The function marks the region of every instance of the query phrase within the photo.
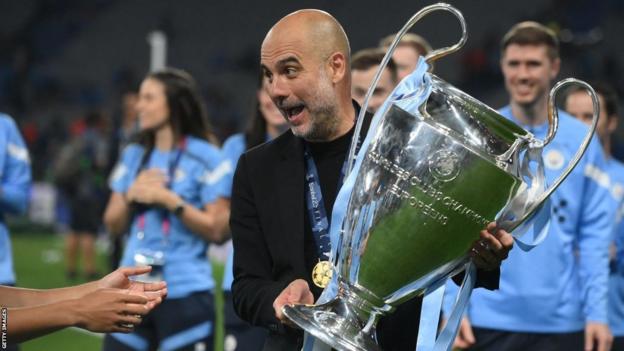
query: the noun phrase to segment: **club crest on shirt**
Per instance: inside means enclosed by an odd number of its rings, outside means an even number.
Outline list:
[[[557,150],[549,150],[544,156],[544,163],[546,167],[552,170],[557,170],[561,169],[564,165],[565,158],[561,152]]]
[[[186,176],[186,174],[182,169],[178,168],[177,168],[174,173],[174,177],[173,182],[179,182],[183,181]]]

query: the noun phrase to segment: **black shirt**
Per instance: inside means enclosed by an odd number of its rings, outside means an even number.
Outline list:
[[[330,142],[307,142],[312,157],[317,169],[325,211],[330,221],[334,203],[341,185],[342,179],[340,179],[343,166],[349,150],[355,126],[348,133]],[[318,247],[311,229],[311,225],[307,205],[303,204],[306,209],[304,220],[304,252],[307,271],[311,272],[316,264],[319,262]],[[323,290],[312,284],[310,287],[315,297],[318,298]],[[308,276],[308,281],[312,278]]]

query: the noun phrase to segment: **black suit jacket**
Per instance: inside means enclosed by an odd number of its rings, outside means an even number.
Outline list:
[[[235,310],[240,317],[254,325],[270,329],[264,349],[277,350],[296,350],[301,347],[302,331],[283,326],[274,315],[273,302],[282,290],[295,279],[305,279],[312,288],[311,273],[306,268],[304,253],[304,215],[305,211],[303,141],[288,131],[272,141],[250,150],[240,157],[234,177],[231,202],[231,226],[234,248],[234,282],[232,288]],[[419,319],[421,298],[416,298],[403,304],[393,314],[380,319],[377,330],[378,339],[384,350],[400,350],[415,349],[416,329]],[[498,286],[498,273],[484,279],[491,289]],[[367,115],[364,125],[368,128],[371,116]]]

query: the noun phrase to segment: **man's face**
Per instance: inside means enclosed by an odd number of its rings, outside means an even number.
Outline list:
[[[501,66],[505,81],[505,85],[507,90],[510,95],[511,101],[525,107],[529,107],[534,106],[536,102],[546,99],[549,91],[551,82],[556,76],[559,70],[559,59],[551,60],[547,54],[547,47],[544,45],[525,45],[511,44],[505,49],[501,62]]]
[[[334,84],[331,80],[327,58],[319,58],[319,53],[312,50],[309,43],[296,37],[290,33],[280,35],[276,34],[266,39],[262,46],[261,53],[261,65],[267,80],[266,91],[288,123],[292,131],[295,135],[311,141],[324,141],[333,135],[338,125],[339,121],[336,115],[337,107],[337,101]]]
[[[576,91],[567,96],[565,103],[565,110],[569,113],[586,124],[591,125],[593,117],[593,106],[591,97],[584,91]],[[606,140],[610,134],[614,131],[616,126],[613,119],[607,115],[603,96],[598,93],[599,102],[600,106],[599,119],[597,124],[596,131],[601,141]]]
[[[366,70],[352,70],[351,73],[352,77],[351,96],[355,100],[361,105],[363,104],[365,96],[370,86],[379,67],[380,66],[373,66]],[[383,72],[373,93],[369,100],[368,111],[375,113],[383,103],[395,87],[396,83],[392,78],[390,71],[386,68]]]
[[[408,45],[398,45],[395,50],[392,57],[397,66],[397,71],[398,81],[400,81],[406,76],[413,72],[417,65],[420,55],[415,49]]]

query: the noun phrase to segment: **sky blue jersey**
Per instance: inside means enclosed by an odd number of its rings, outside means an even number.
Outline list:
[[[617,209],[614,224],[614,241],[616,250],[615,255],[611,262],[611,270],[609,282],[609,325],[614,336],[620,337],[624,337],[624,219],[624,164],[617,160],[610,158],[607,165],[607,169],[609,177],[610,191],[611,196]]]
[[[0,284],[15,284],[15,276],[13,268],[12,252],[8,230],[4,222],[5,214],[23,214],[27,209],[30,196],[31,176],[30,160],[28,151],[16,125],[12,118],[5,114],[0,113],[0,208]]]
[[[239,133],[231,136],[225,141],[222,147],[222,156],[223,168],[229,171],[226,176],[228,185],[227,186],[227,190],[223,195],[229,199],[231,196],[232,186],[234,173],[239,157],[246,151],[246,143],[244,133]],[[233,282],[233,253],[230,252],[227,258],[222,285],[222,291],[231,291],[231,286]]]
[[[215,287],[210,264],[206,257],[207,242],[198,235],[192,233],[174,214],[159,208],[150,208],[142,212],[136,213],[132,219],[129,236],[121,263],[125,266],[135,265],[134,255],[143,250],[159,251],[164,253],[164,278],[168,285],[168,298],[183,298],[194,292],[210,290]],[[177,158],[177,166],[172,170],[171,189],[184,199],[187,204],[202,209],[205,205],[215,201],[226,185],[226,173],[220,165],[220,154],[217,148],[204,140],[188,137],[185,148],[164,152],[154,149],[143,167],[140,167],[145,148],[137,144],[130,144],[124,150],[121,157],[110,178],[110,187],[114,192],[126,193],[141,169],[147,169],[158,168],[168,175]],[[170,220],[170,228],[168,232],[163,226],[163,221],[166,217]],[[145,219],[141,229],[141,217]]]
[[[582,330],[587,321],[607,323],[608,246],[610,241],[613,215],[608,186],[603,181],[606,174],[606,161],[598,139],[594,137],[581,161],[568,177],[552,195],[552,218],[548,237],[538,246],[528,253],[514,248],[501,266],[500,289],[495,291],[480,289],[474,291],[468,309],[468,314],[473,326],[515,332],[571,332]],[[583,123],[563,112],[559,112],[559,129],[553,141],[545,147],[543,155],[547,180],[550,185],[557,179],[577,150],[588,129]],[[522,125],[513,116],[509,105],[499,112],[543,140],[548,130],[547,123],[537,126]]]

